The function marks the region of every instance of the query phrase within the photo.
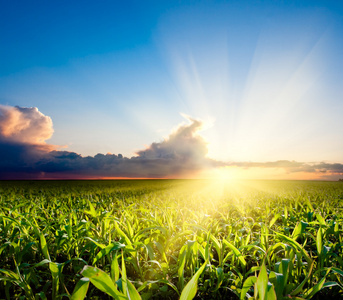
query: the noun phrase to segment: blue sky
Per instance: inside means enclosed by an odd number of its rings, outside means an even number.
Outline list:
[[[341,1],[71,1],[0,1],[0,104],[24,107],[37,107],[43,114],[52,118],[54,133],[48,144],[66,145],[68,150],[85,156],[100,153],[120,153],[129,157],[153,142],[160,142],[185,120],[181,113],[203,121],[206,129],[200,133],[208,143],[209,157],[225,161],[256,161],[293,160],[311,162],[343,162],[342,155],[343,102],[341,89],[343,83],[343,5]]]

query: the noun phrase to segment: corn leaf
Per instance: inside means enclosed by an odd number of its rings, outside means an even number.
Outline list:
[[[73,300],[83,300],[86,296],[88,290],[89,284],[89,278],[86,278],[84,277],[80,279],[76,285],[70,299]]]
[[[119,300],[126,299],[125,295],[124,295],[117,290],[113,282],[108,274],[101,270],[95,267],[89,266],[85,266],[82,271],[81,273],[84,277],[89,278],[89,279],[93,285],[103,292],[113,297],[114,299]]]
[[[197,290],[198,280],[200,276],[204,270],[207,264],[207,261],[205,261],[205,262],[194,275],[191,280],[190,280],[182,291],[180,298],[180,300],[190,300],[194,298],[196,294]]]
[[[116,243],[112,243],[107,246],[100,251],[93,260],[92,264],[94,265],[98,260],[107,255],[113,251],[118,250],[125,247],[125,245],[118,242],[114,242]]]
[[[41,232],[39,235],[40,239],[40,243],[41,249],[43,254],[46,259],[51,260],[50,257],[48,249],[46,240],[43,234]]]
[[[244,300],[245,298],[250,296],[251,295],[247,294],[250,288],[256,283],[257,279],[257,277],[255,276],[249,276],[244,282],[241,292],[240,296],[240,300]]]
[[[268,276],[266,267],[264,263],[263,263],[261,267],[260,272],[257,279],[256,284],[259,296],[259,297],[261,300],[265,300],[266,299],[268,284]]]

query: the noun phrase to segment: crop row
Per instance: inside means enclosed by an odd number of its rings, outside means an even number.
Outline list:
[[[343,219],[342,206],[343,184],[324,182],[255,182],[232,184],[203,181],[181,181],[38,182],[2,182],[0,186],[0,293],[3,299],[155,299],[287,299],[321,299],[327,297],[343,297]]]

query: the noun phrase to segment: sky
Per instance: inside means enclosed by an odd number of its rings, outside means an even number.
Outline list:
[[[343,177],[343,98],[343,1],[337,1],[57,1],[0,1],[0,179],[107,178],[195,178],[212,177],[256,179],[307,179],[336,180]]]

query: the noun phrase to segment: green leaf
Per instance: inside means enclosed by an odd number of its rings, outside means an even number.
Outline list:
[[[6,281],[15,282],[19,279],[10,278],[5,276],[1,276],[0,274],[0,281]]]
[[[269,281],[267,287],[266,299],[269,300],[277,300],[277,298],[275,290],[273,284],[272,285]]]
[[[268,283],[268,276],[266,267],[264,263],[263,263],[261,267],[259,275],[256,282],[258,293],[261,300],[265,300],[266,299]]]
[[[115,283],[118,279],[119,281],[119,277],[120,273],[118,261],[117,256],[117,254],[116,253],[113,259],[112,258],[111,266],[111,270],[110,272],[112,280]]]
[[[50,257],[48,249],[46,240],[43,234],[41,233],[39,233],[40,240],[40,244],[41,248],[43,254],[46,259],[51,260]]]
[[[257,279],[257,277],[256,276],[252,276],[250,277],[249,277],[245,280],[241,291],[240,300],[244,300],[247,295],[247,293],[252,286],[256,283]]]
[[[323,288],[325,288],[335,286],[340,286],[341,288],[341,285],[336,282],[328,281],[330,282],[325,282],[323,286]]]
[[[322,230],[323,229],[319,228],[317,233],[316,242],[318,257],[321,254],[323,246],[322,241]]]
[[[93,260],[92,264],[94,265],[96,262],[104,256],[108,255],[111,252],[115,250],[118,250],[125,247],[125,245],[118,242],[115,242],[110,244],[104,248],[101,249],[101,250],[96,256]]]
[[[39,292],[41,293],[37,293],[36,296],[38,295],[40,298],[40,299],[45,300],[47,300],[47,298],[44,292]]]
[[[85,213],[89,214],[93,217],[95,218],[99,215],[96,213],[96,211],[94,207],[90,201],[88,201],[89,208],[90,208],[89,210],[85,210]]]
[[[59,271],[58,263],[50,262],[49,264],[49,268],[51,272],[53,278],[54,277],[58,277]]]
[[[224,244],[232,250],[235,255],[239,260],[243,268],[245,268],[247,264],[245,260],[243,255],[242,254],[235,246],[230,243],[225,239],[223,239]]]
[[[117,290],[113,282],[108,274],[101,270],[95,267],[89,266],[85,266],[82,271],[81,273],[84,277],[89,278],[91,282],[95,287],[116,299],[117,300],[126,299],[125,295],[124,295]]]
[[[182,291],[180,298],[180,300],[190,300],[194,298],[196,294],[197,290],[197,288],[198,280],[201,274],[204,270],[207,264],[207,261],[205,261],[205,262],[194,275],[191,280],[190,280]]]
[[[127,283],[128,293],[129,299],[134,300],[140,300],[142,299],[140,295],[133,284],[128,280],[127,279]]]
[[[181,295],[180,294],[177,288],[174,284],[169,281],[164,279],[159,279],[161,280],[151,281],[146,281],[136,290],[139,292],[143,291],[146,287],[152,284],[157,283],[162,283],[169,286],[179,295]]]
[[[335,267],[332,267],[331,270],[336,273],[341,275],[342,277],[343,275],[343,270],[340,269]]]
[[[97,242],[91,238],[89,237],[85,237],[84,239],[90,240],[90,241],[100,248],[103,249],[106,247],[105,245]]]
[[[14,280],[19,280],[19,276],[15,273],[13,271],[2,269],[0,269],[0,272],[6,275],[6,277],[7,275],[9,279]]]
[[[33,266],[34,267],[36,268],[42,266],[51,262],[49,259],[43,259],[43,260]]]
[[[312,273],[313,268],[314,264],[314,261],[311,265],[309,270],[306,276],[299,286],[293,291],[292,291],[290,295],[294,296],[301,292],[303,287],[305,284],[309,279]]]
[[[148,254],[150,260],[154,260],[155,258],[155,256],[153,248],[151,243],[150,243],[146,245],[145,246],[147,250]]]
[[[285,240],[290,244],[301,252],[304,256],[309,266],[312,264],[312,260],[309,255],[307,251],[297,242],[293,239],[277,232],[275,232],[279,237]]]
[[[277,220],[280,216],[280,214],[275,214],[273,218],[271,220],[269,224],[269,227],[272,227]]]
[[[210,239],[213,243],[214,247],[216,250],[219,260],[219,264],[221,267],[222,261],[222,253],[221,248],[222,250],[221,243],[217,240],[219,239],[215,238],[211,233],[210,235]]]
[[[63,264],[56,263],[54,262],[50,262],[49,264],[49,268],[53,279],[52,284],[52,298],[55,299],[58,293],[59,287],[59,283],[60,273],[63,267]]]
[[[83,300],[85,297],[87,293],[89,285],[89,278],[83,277],[78,282],[75,287],[71,297],[70,299],[73,300]]]
[[[275,291],[277,299],[281,299],[282,297],[283,291],[285,286],[284,281],[284,275],[280,273],[272,272],[270,272],[269,276],[269,280],[274,286]]]
[[[123,254],[122,256],[122,270],[121,268],[122,276],[121,278],[122,282],[122,289],[123,291],[125,296],[128,296],[127,278],[127,276],[125,262]]]
[[[308,223],[302,221],[298,223],[294,230],[292,234],[292,238],[296,239],[295,240],[301,235],[305,232],[305,230],[308,225]]]
[[[323,277],[316,285],[307,291],[304,295],[305,298],[307,299],[311,299],[314,295],[315,294],[320,291],[323,287],[326,279],[326,277]]]
[[[325,220],[320,214],[316,214],[316,217],[320,224],[324,226],[326,226],[326,224]]]
[[[124,238],[125,242],[127,246],[132,246],[132,244],[130,240],[126,234],[120,229],[118,224],[119,223],[115,222],[114,223],[116,230],[121,237]]]
[[[280,264],[279,267],[278,273],[280,273],[282,274],[284,278],[283,279],[283,286],[285,287],[287,284],[289,273],[290,263],[290,259],[284,259],[286,258],[282,259]]]
[[[180,251],[180,254],[178,260],[179,267],[178,268],[178,276],[179,288],[182,289],[183,289],[184,275],[184,269],[186,258],[186,250],[184,245]]]
[[[217,281],[217,288],[215,289],[218,289],[221,285],[224,279],[224,275],[225,277],[223,269],[221,267],[217,267],[219,268],[216,268],[216,275],[218,280]]]

